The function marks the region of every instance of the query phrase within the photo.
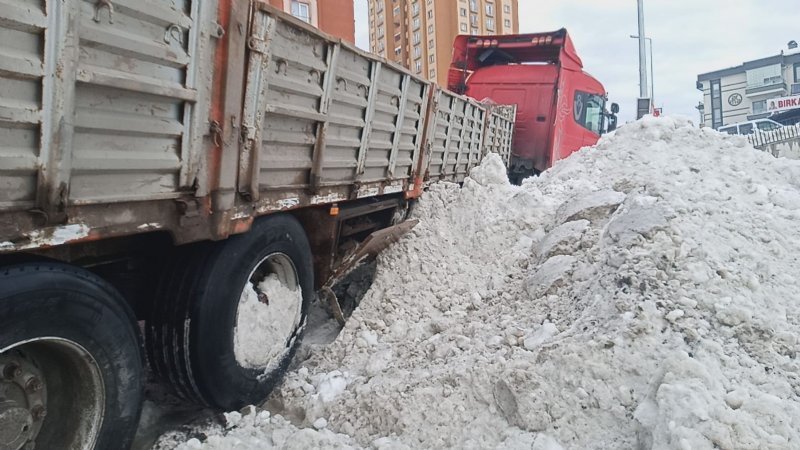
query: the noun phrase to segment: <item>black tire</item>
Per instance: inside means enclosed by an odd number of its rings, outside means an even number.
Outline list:
[[[143,375],[142,340],[132,312],[119,293],[107,283],[85,270],[60,263],[43,262],[22,264],[0,268],[0,358],[5,365],[21,361],[43,378],[46,394],[46,414],[40,422],[35,448],[90,448],[91,444],[69,445],[78,438],[79,416],[95,411],[101,422],[97,422],[95,449],[124,449],[130,446],[138,425],[142,405]],[[6,387],[16,388],[5,373]],[[89,408],[85,405],[103,405],[104,409]]]
[[[146,344],[152,368],[157,376],[173,386],[177,394],[187,400],[226,410],[232,410],[263,401],[282,378],[302,338],[309,306],[314,294],[313,264],[309,242],[302,227],[296,219],[287,215],[277,215],[257,220],[249,232],[219,242],[198,244],[179,249],[165,272],[146,332]],[[302,295],[299,324],[293,331],[285,354],[271,370],[245,368],[238,363],[234,351],[234,332],[240,295],[251,273],[263,258],[276,252],[288,256],[294,267]]]

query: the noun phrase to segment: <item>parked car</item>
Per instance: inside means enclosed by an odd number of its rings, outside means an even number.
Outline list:
[[[769,118],[779,123],[785,126],[794,126],[800,124],[800,108],[796,108],[790,110],[782,111],[774,113]]]
[[[769,131],[783,127],[783,125],[771,119],[765,119],[767,118],[744,122],[721,127],[717,130],[733,135],[739,134],[740,135],[748,135],[753,134],[756,130],[761,131]]]

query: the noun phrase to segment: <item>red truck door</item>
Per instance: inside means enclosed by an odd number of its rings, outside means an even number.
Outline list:
[[[605,95],[603,86],[596,80],[585,72],[571,72],[566,75],[571,90],[565,95],[571,103],[572,120],[570,122],[570,132],[580,137],[579,146],[590,146],[596,144],[600,137],[604,118],[603,113],[605,106]],[[571,153],[578,149],[573,149]]]

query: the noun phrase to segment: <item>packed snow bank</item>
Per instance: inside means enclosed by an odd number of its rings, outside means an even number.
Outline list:
[[[291,373],[270,404],[282,417],[267,417],[259,423],[208,432],[206,443],[194,441],[179,448],[291,448],[316,441],[329,448],[626,448],[690,449],[800,448],[800,310],[799,270],[800,162],[777,159],[752,149],[743,138],[724,136],[673,118],[650,119],[627,125],[517,188],[499,174],[500,158],[488,158],[461,187],[448,184],[433,185],[414,211],[422,221],[410,235],[381,255],[376,281],[336,342],[313,353],[300,370]]]

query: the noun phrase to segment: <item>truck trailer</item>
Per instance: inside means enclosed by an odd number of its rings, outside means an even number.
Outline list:
[[[526,177],[540,173],[559,160],[565,158],[582,147],[596,144],[602,134],[615,128],[618,105],[612,103],[610,112],[606,111],[607,94],[601,83],[583,70],[583,64],[567,31],[562,29],[553,32],[515,35],[481,36],[458,35],[455,39],[451,66],[448,75],[448,87],[455,92],[480,100],[488,99],[501,104],[517,105],[513,150],[509,174],[517,182]]]
[[[257,0],[0,0],[0,449],[128,449],[139,420],[146,366],[185,400],[227,411],[262,401],[280,380],[303,336],[309,305],[318,293],[339,310],[331,285],[366,256],[373,255],[415,224],[406,218],[410,203],[421,196],[426,184],[437,181],[461,182],[490,151],[510,159],[515,108],[481,103],[438,87],[404,69],[326,34]]]

